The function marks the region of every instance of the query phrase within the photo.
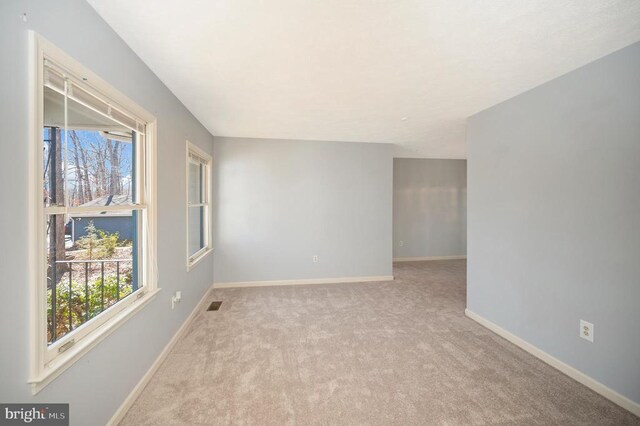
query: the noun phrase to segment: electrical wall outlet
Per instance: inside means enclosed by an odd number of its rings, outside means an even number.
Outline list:
[[[401,248],[404,244],[404,241],[402,240],[399,241],[399,245]]]
[[[175,307],[175,303],[180,303],[181,299],[181,291],[177,291],[173,297],[172,297],[171,301],[172,311]]]
[[[580,337],[591,342],[594,342],[594,326],[593,324],[583,320],[580,320]]]
[[[319,263],[319,257],[318,255],[314,255],[312,258],[313,263]]]

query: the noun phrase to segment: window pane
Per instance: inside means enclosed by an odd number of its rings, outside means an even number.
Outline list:
[[[56,205],[64,205],[65,197],[69,197],[66,205],[74,207],[80,206],[131,205],[133,198],[133,187],[135,172],[133,159],[137,133],[71,99],[67,99],[67,111],[65,123],[65,96],[45,86],[44,91],[44,124],[43,135],[44,145],[43,156],[44,198],[45,206]]]
[[[198,204],[203,202],[202,195],[202,181],[203,167],[200,163],[189,162],[189,200],[188,200],[190,204]]]
[[[133,201],[133,185],[134,165],[133,158],[134,142],[132,132],[118,132],[91,130],[69,130],[69,153],[70,161],[68,177],[68,187],[69,205],[86,207],[97,206],[131,205]]]
[[[138,272],[141,266],[134,258],[138,229],[137,212],[127,211],[119,211],[102,214],[83,215],[50,215],[46,217],[47,271],[47,296],[48,343],[52,343],[129,295],[139,287]]]
[[[203,229],[205,207],[189,207],[188,227],[189,231],[189,241],[188,245],[189,249],[189,256],[191,256],[200,250],[205,247],[204,228]]]
[[[135,171],[133,157],[135,142],[135,133],[107,117],[92,110],[81,104],[69,99],[67,103],[68,107],[68,162],[69,172],[67,173],[69,206],[132,205],[132,182]]]

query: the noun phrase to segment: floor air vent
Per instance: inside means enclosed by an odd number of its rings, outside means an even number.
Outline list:
[[[222,301],[215,301],[211,303],[208,308],[207,311],[218,311],[222,303]]]

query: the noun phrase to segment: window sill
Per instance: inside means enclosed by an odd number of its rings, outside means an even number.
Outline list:
[[[212,246],[211,248],[207,248],[207,249],[197,253],[194,257],[189,258],[187,262],[187,272],[194,268],[197,264],[201,262],[208,254],[213,252],[214,248]]]
[[[104,324],[99,327],[91,334],[83,338],[73,346],[40,370],[39,374],[29,380],[33,396],[39,392],[84,355],[110,334],[121,326],[137,312],[152,301],[161,290],[160,288],[150,291],[135,302],[125,308]]]

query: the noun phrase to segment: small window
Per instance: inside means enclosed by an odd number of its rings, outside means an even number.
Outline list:
[[[211,237],[210,214],[211,161],[211,157],[204,151],[187,141],[187,224],[187,266],[188,270],[200,261],[212,250]]]
[[[155,118],[86,69],[40,37],[36,37],[37,64],[34,70],[38,84],[35,88],[34,111],[35,140],[33,201],[34,271],[33,287],[34,347],[31,382],[35,393],[39,390],[145,303],[157,292],[155,275],[154,156]]]

